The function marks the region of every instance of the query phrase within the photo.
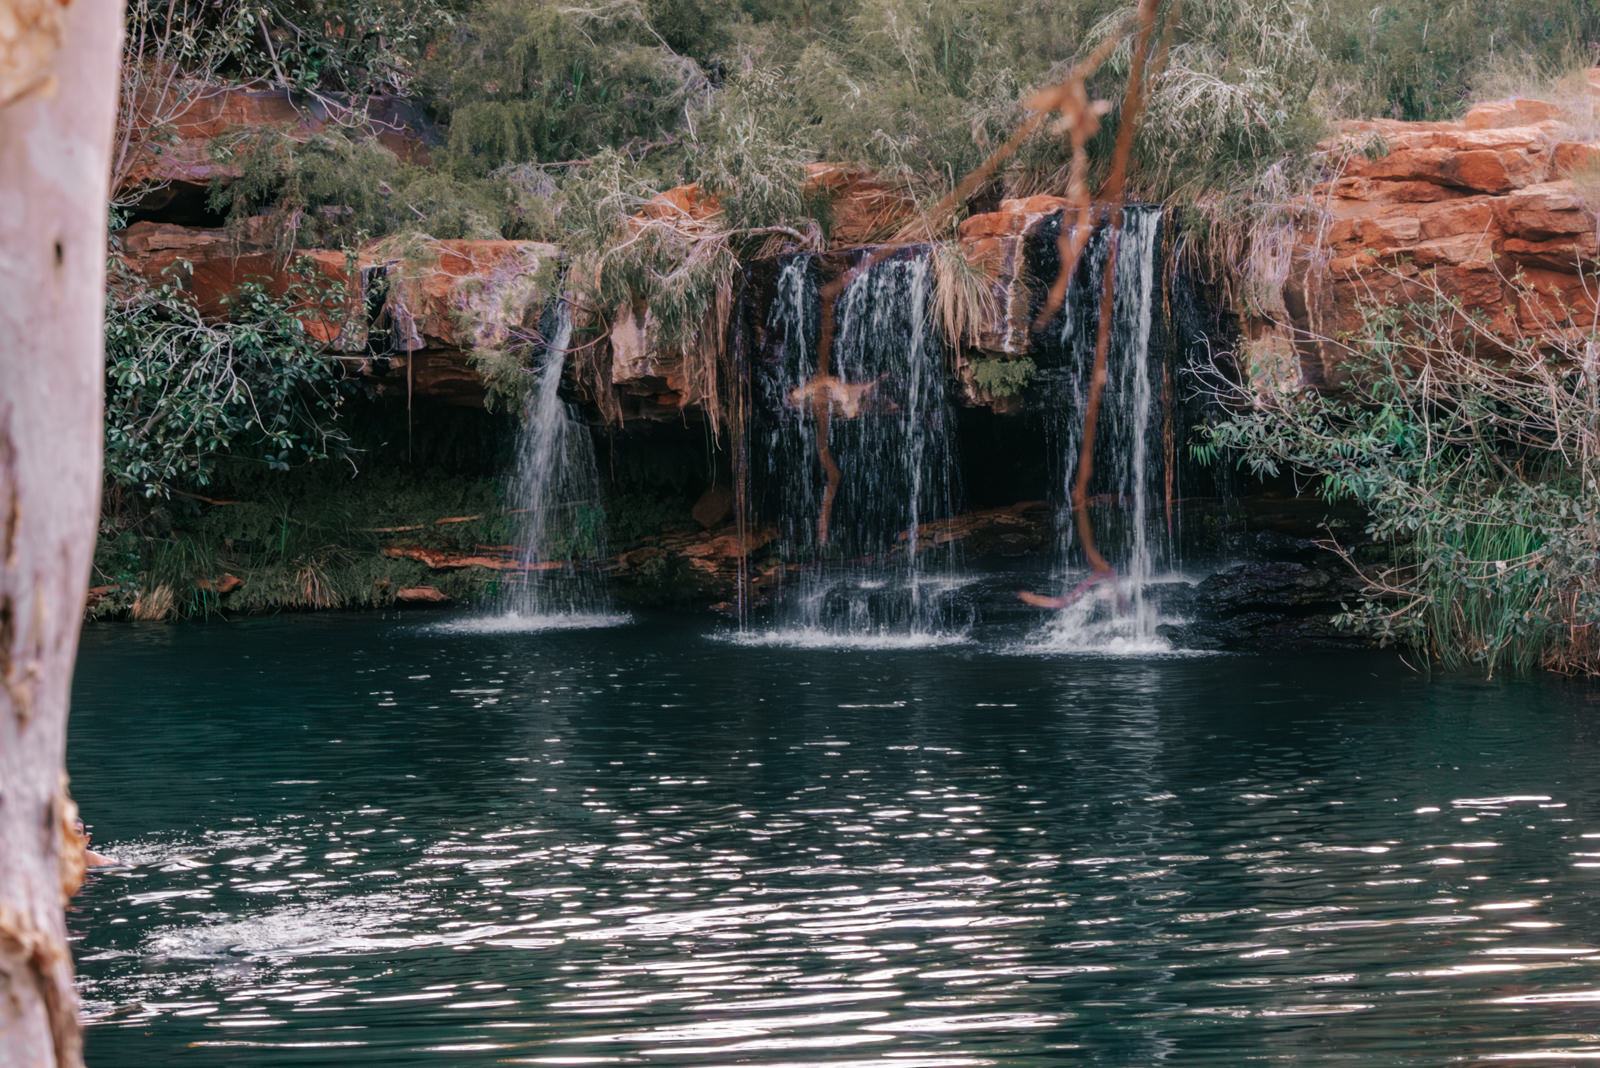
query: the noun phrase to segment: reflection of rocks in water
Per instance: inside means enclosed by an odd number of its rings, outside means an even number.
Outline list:
[[[1209,576],[1189,592],[1189,623],[1161,627],[1161,633],[1179,647],[1193,649],[1296,649],[1366,645],[1367,640],[1335,628],[1331,619],[1357,598],[1362,584],[1348,566],[1328,553],[1313,562],[1282,560],[1239,564]]]

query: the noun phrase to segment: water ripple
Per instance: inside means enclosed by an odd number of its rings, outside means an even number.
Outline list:
[[[1361,660],[1307,663],[1243,658],[1063,663],[965,652],[933,664],[926,650],[896,655],[740,651],[640,625],[599,647],[578,635],[462,643],[352,623],[271,631],[283,644],[230,644],[200,628],[155,647],[88,643],[73,730],[74,784],[102,847],[126,865],[94,876],[70,915],[94,1059],[102,1063],[808,1065],[1296,1064],[1583,1061],[1595,1047],[1581,1016],[1600,1003],[1600,929],[1589,867],[1600,861],[1592,764],[1600,740],[1579,700],[1561,712],[1561,690],[1427,688]],[[171,671],[199,662],[191,690],[145,694],[112,680]],[[118,785],[142,778],[163,786],[135,796]]]

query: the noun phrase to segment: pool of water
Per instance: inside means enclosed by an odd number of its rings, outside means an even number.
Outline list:
[[[90,628],[83,639],[68,765],[96,845],[128,866],[93,876],[70,910],[92,1064],[870,1066],[1570,1063],[1600,1056],[1600,690],[1580,684],[1425,681],[1383,655],[1116,657],[1040,655],[1005,629],[948,647],[858,650],[734,644],[714,627],[648,618],[607,630],[472,634],[411,616],[290,618],[198,626]]]

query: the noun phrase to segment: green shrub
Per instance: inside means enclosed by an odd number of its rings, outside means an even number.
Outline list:
[[[1338,622],[1382,641],[1415,649],[1447,667],[1519,674],[1541,667],[1600,673],[1595,627],[1600,606],[1600,378],[1595,361],[1600,335],[1559,330],[1553,321],[1537,331],[1493,330],[1438,292],[1420,304],[1369,308],[1360,336],[1350,340],[1347,376],[1336,391],[1285,394],[1199,431],[1203,458],[1233,453],[1242,467],[1266,476],[1292,470],[1328,501],[1353,500],[1369,513],[1368,534],[1389,553],[1386,565],[1360,567],[1366,591],[1360,604],[1350,606]]]
[[[990,396],[999,399],[1015,396],[1023,392],[1031,380],[1036,367],[1033,361],[1025,356],[1017,359],[993,359],[977,358],[972,361],[973,378],[978,388]]]
[[[338,452],[345,439],[337,427],[336,361],[305,327],[310,318],[341,320],[344,297],[341,287],[308,269],[291,272],[287,288],[275,295],[262,282],[248,281],[227,297],[226,318],[212,322],[200,312],[181,280],[189,265],[178,263],[161,284],[152,284],[124,269],[114,257],[106,316],[105,449],[107,482],[150,499],[207,486],[221,457],[245,458],[277,470]]]

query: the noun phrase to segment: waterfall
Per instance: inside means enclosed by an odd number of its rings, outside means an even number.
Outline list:
[[[1092,372],[1104,271],[1115,271],[1115,295],[1107,373],[1094,449],[1094,477],[1090,485],[1092,520],[1099,549],[1117,571],[1117,581],[1099,586],[1056,614],[1038,638],[1049,649],[1151,652],[1170,648],[1156,633],[1162,619],[1152,586],[1162,570],[1175,568],[1177,543],[1169,511],[1171,491],[1171,383],[1163,353],[1151,342],[1161,294],[1157,269],[1163,213],[1158,207],[1129,207],[1125,212],[1113,263],[1107,263],[1111,234],[1102,226],[1088,244],[1059,321],[1059,366],[1046,374],[1051,396],[1051,426],[1062,463],[1057,581],[1063,593],[1087,576],[1069,503],[1082,445],[1083,416]]]
[[[813,644],[918,645],[964,640],[973,614],[960,595],[954,547],[926,545],[924,523],[954,514],[958,492],[944,350],[933,323],[933,269],[927,248],[912,248],[879,260],[858,260],[834,301],[834,335],[828,367],[819,367],[818,340],[822,330],[821,259],[811,255],[793,256],[782,266],[768,323],[769,350],[756,368],[755,403],[761,427],[755,438],[767,493],[763,506],[779,525],[784,559],[805,562],[780,593],[772,630],[745,635],[750,640]],[[838,466],[837,492],[829,505],[827,463]]]
[[[535,387],[527,394],[517,449],[517,464],[506,496],[516,522],[519,567],[503,585],[495,616],[477,622],[480,630],[537,630],[615,625],[628,618],[613,613],[599,569],[606,555],[598,470],[590,431],[575,407],[562,399],[560,392],[572,330],[571,310],[566,300],[559,300],[544,314],[546,343]]]

